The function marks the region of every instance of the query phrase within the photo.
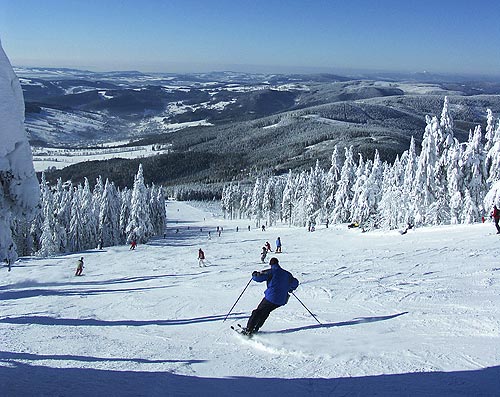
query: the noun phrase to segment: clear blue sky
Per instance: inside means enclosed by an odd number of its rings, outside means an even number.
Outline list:
[[[494,0],[280,0],[0,0],[0,40],[13,65],[87,68],[93,70],[126,70],[182,72],[222,70],[284,72],[340,71],[346,69],[405,71],[419,71],[500,75],[500,1]]]

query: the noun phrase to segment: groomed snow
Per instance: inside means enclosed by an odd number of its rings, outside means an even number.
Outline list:
[[[247,230],[248,221],[230,221],[180,202],[169,202],[167,238],[161,237],[132,251],[126,245],[47,259],[24,258],[10,271],[0,268],[0,388],[2,396],[360,396],[495,396],[500,388],[500,244],[492,223],[415,229],[402,236],[398,231],[362,233],[359,229],[319,226],[315,232],[284,226]],[[301,282],[295,294],[321,321],[319,325],[293,295],[287,305],[272,312],[261,333],[248,341],[231,330],[229,325],[243,324],[262,297],[266,285],[251,282],[226,322],[222,321],[249,281],[252,271],[268,267],[260,263],[259,254],[266,240],[273,246],[277,236],[282,237],[283,254],[275,254],[284,268],[292,272]],[[76,259],[85,256],[84,277],[74,277]],[[197,267],[197,250],[202,247],[210,264],[204,268]],[[218,238],[215,226],[224,227]]]

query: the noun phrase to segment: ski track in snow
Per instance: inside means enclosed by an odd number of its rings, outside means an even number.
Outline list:
[[[499,387],[500,336],[500,268],[498,264],[498,237],[491,234],[492,224],[417,229],[405,234],[381,231],[365,233],[340,226],[318,228],[315,232],[284,226],[247,230],[247,220],[225,220],[183,203],[169,201],[167,235],[131,251],[125,245],[44,259],[24,258],[9,272],[1,267],[0,300],[0,389],[10,396],[33,395],[218,395],[361,395],[415,395],[497,395]],[[251,277],[251,271],[268,267],[260,262],[260,250],[265,240],[273,244],[279,234],[283,242],[283,254],[269,254],[267,260],[274,256],[302,282],[295,294],[322,321],[319,325],[292,295],[288,304],[272,312],[260,333],[249,339],[238,335],[229,328],[238,322],[243,325],[262,297],[266,285],[251,282],[226,321],[225,316]],[[73,277],[77,257],[85,256],[84,277]],[[198,268],[197,251],[202,246],[207,256],[208,267]],[[216,226],[224,227],[221,237],[217,237]]]

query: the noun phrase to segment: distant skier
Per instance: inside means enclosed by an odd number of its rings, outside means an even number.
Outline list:
[[[282,246],[280,237],[277,237],[276,244],[276,251],[274,252],[278,253],[281,253]]]
[[[265,231],[266,229],[265,225],[262,225],[261,229],[263,230],[261,231]]]
[[[83,271],[84,265],[84,259],[82,256],[77,262],[77,266],[75,276],[81,276]]]
[[[289,294],[298,287],[299,281],[289,272],[281,268],[279,265],[278,259],[273,257],[269,263],[271,268],[259,272],[255,270],[252,274],[252,279],[257,282],[267,281],[267,288],[264,294],[265,296],[259,304],[257,308],[253,310],[246,327],[243,331],[244,334],[249,335],[259,331],[271,312],[277,308],[286,304],[289,298]]]
[[[200,247],[198,254],[198,263],[200,267],[204,267],[206,266],[205,261],[205,256],[204,252]]]
[[[130,250],[135,250],[135,249],[137,245],[137,243],[135,239],[133,239],[130,246]]]
[[[265,246],[268,252],[271,252],[272,250],[269,242],[267,241],[266,240]]]
[[[497,230],[497,234],[500,234],[500,228],[499,224],[500,218],[500,211],[495,204],[491,213],[491,216],[494,220],[495,226]]]
[[[261,257],[261,262],[264,263],[265,263],[265,259],[267,255],[268,251],[266,247],[267,246],[263,246],[262,248]]]

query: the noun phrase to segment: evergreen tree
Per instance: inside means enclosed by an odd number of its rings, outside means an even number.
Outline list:
[[[437,160],[437,152],[436,141],[438,126],[438,122],[436,117],[425,116],[427,125],[424,134],[422,144],[422,150],[418,162],[413,189],[413,206],[415,210],[415,222],[419,224],[426,224],[429,217],[429,210],[435,201],[435,194],[436,190],[434,174]]]
[[[98,236],[99,244],[101,248],[109,246],[114,246],[120,244],[121,241],[120,236],[120,213],[121,203],[119,194],[113,183],[106,179],[105,185],[102,193],[100,197],[101,204],[100,204]]]
[[[272,226],[276,223],[277,215],[277,206],[275,190],[274,183],[274,178],[269,178],[266,184],[263,197],[263,209],[264,215],[267,220],[268,226]]]
[[[347,222],[350,218],[351,215],[349,210],[353,192],[351,189],[355,175],[355,165],[353,159],[353,149],[352,146],[345,149],[345,159],[342,167],[340,179],[335,197],[335,206],[333,211],[331,217],[333,223],[340,223]]]
[[[252,192],[251,199],[251,213],[256,223],[256,227],[260,227],[261,221],[263,218],[263,198],[264,188],[261,179],[257,178]]]
[[[281,203],[281,210],[283,214],[285,221],[291,225],[293,220],[292,219],[293,211],[292,211],[294,204],[293,205],[294,187],[294,180],[293,175],[291,170],[289,170],[285,186],[283,191]]]
[[[321,219],[321,212],[324,202],[322,189],[323,185],[323,173],[319,165],[319,161],[317,160],[315,168],[310,171],[304,198],[305,212],[306,220],[309,225],[316,224],[317,219]]]
[[[151,225],[148,202],[149,204],[148,196],[148,192],[144,183],[143,171],[142,164],[140,163],[139,168],[134,180],[134,185],[132,190],[130,206],[130,215],[126,230],[128,243],[135,240],[139,243],[146,243],[153,233]]]
[[[464,184],[468,190],[474,207],[479,214],[484,214],[483,202],[484,196],[487,190],[487,179],[485,165],[485,155],[482,144],[482,135],[481,128],[478,124],[475,129],[473,134],[470,135],[463,154],[462,165],[462,170],[464,177]],[[467,217],[463,219],[471,219]]]
[[[331,166],[325,178],[325,196],[326,198],[324,204],[325,213],[330,214],[333,210],[335,203],[335,196],[338,182],[340,178],[341,173],[342,163],[339,157],[337,145],[335,145],[333,153],[331,159]]]

